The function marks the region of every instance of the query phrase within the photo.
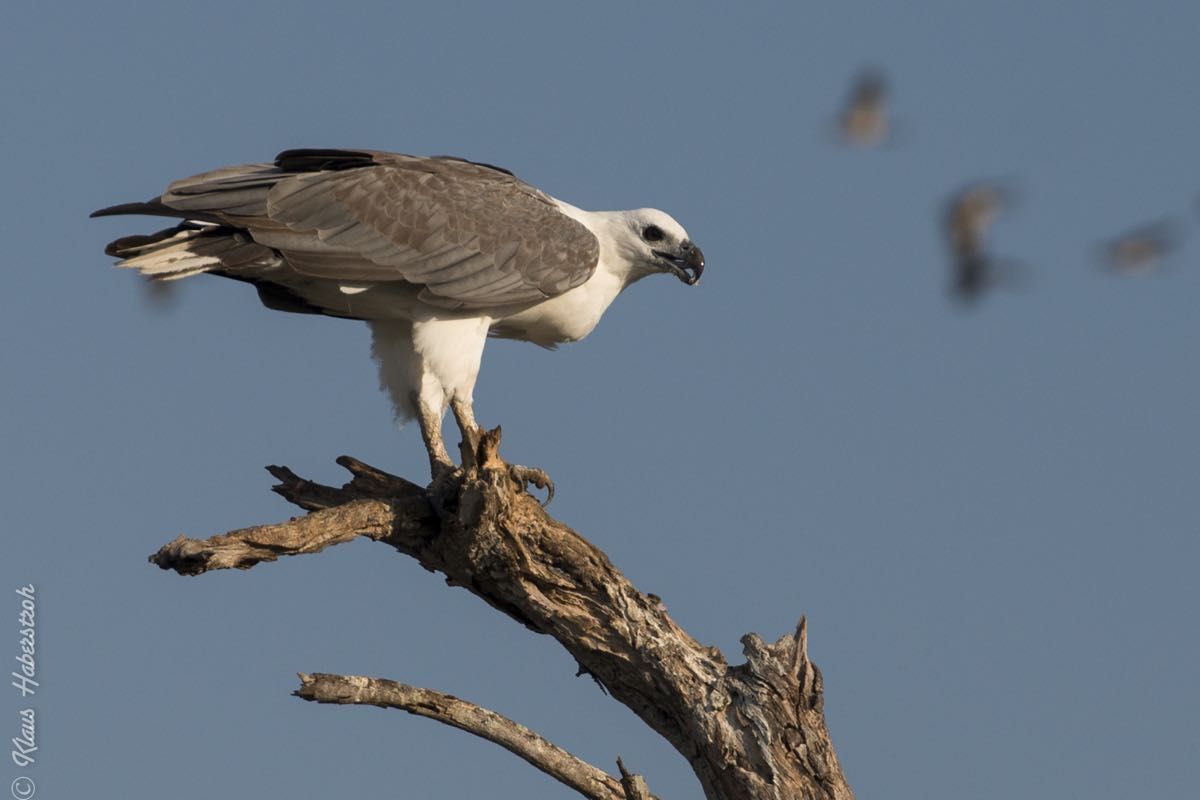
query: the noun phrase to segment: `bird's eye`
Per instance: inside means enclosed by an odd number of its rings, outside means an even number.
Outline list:
[[[642,235],[645,240],[649,242],[656,242],[662,240],[664,237],[664,233],[659,227],[652,225],[643,228]]]

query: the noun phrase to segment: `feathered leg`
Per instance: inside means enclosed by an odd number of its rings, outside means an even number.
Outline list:
[[[372,332],[372,355],[379,365],[380,384],[392,400],[396,421],[402,424],[411,419],[417,419],[430,462],[434,478],[455,467],[442,438],[441,425],[446,406],[446,398],[440,381],[426,367],[425,362],[416,349],[413,322],[401,319],[388,320],[371,320],[368,324]]]
[[[415,321],[412,325],[413,349],[419,364],[421,387],[419,399],[420,417],[432,460],[449,459],[440,432],[440,424],[447,406],[451,407],[465,442],[477,439],[478,427],[472,408],[472,397],[491,320],[480,317],[473,318],[429,319]],[[435,477],[439,468],[434,466]]]

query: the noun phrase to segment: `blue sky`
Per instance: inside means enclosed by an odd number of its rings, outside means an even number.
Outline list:
[[[261,466],[279,462],[317,480],[341,481],[333,459],[344,452],[417,480],[427,468],[416,430],[393,431],[360,324],[265,312],[244,285],[202,277],[184,283],[169,313],[148,303],[134,276],[115,272],[101,249],[112,237],[159,227],[152,219],[87,220],[93,208],[156,195],[171,179],[301,146],[361,146],[487,160],[584,209],[661,206],[682,222],[708,258],[701,286],[647,279],[617,301],[591,338],[553,353],[510,341],[489,344],[475,400],[481,422],[504,425],[507,457],[546,468],[560,484],[553,512],[604,549],[641,589],[658,594],[688,631],[740,661],[739,636],[750,630],[772,640],[809,615],[811,654],[825,672],[829,728],[859,797],[1140,796],[1185,796],[1197,783],[1197,645],[1198,251],[1196,224],[1200,9],[1189,3],[492,4],[114,3],[12,6],[0,25],[4,262],[0,486],[6,507],[1,589],[38,585],[44,690],[36,697],[43,759],[27,771],[43,796],[206,797],[569,797],[569,791],[494,746],[428,721],[372,709],[315,707],[290,697],[298,670],[378,675],[446,691],[499,710],[608,770],[619,754],[663,798],[699,795],[684,760],[576,671],[566,654],[404,559],[365,542],[240,573],[182,579],[147,566],[145,556],[181,531],[197,537],[291,516]],[[1027,265],[1029,280],[968,310],[951,303],[937,222],[945,196],[968,180],[1012,178],[1022,202],[993,229],[994,249]],[[838,149],[826,131],[856,69],[867,63],[887,69],[903,134],[895,146],[867,152]],[[1162,216],[1178,220],[1185,240],[1161,274],[1124,280],[1095,269],[1095,246],[1124,229]],[[14,689],[0,731],[18,732]],[[18,598],[11,594],[9,645],[15,656]]]

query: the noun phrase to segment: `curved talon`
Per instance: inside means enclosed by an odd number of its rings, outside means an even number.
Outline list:
[[[517,465],[509,465],[510,476],[521,486],[522,491],[529,493],[528,487],[531,483],[539,489],[545,489],[547,493],[546,499],[541,502],[542,507],[547,507],[553,499],[555,494],[555,485],[546,472],[538,468],[528,467]]]

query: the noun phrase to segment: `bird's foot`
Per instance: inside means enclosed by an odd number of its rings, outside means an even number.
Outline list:
[[[508,464],[510,476],[520,485],[522,490],[528,493],[530,483],[538,488],[546,490],[547,494],[546,499],[540,503],[544,507],[548,506],[553,499],[555,492],[555,487],[553,482],[544,470],[538,468]]]

